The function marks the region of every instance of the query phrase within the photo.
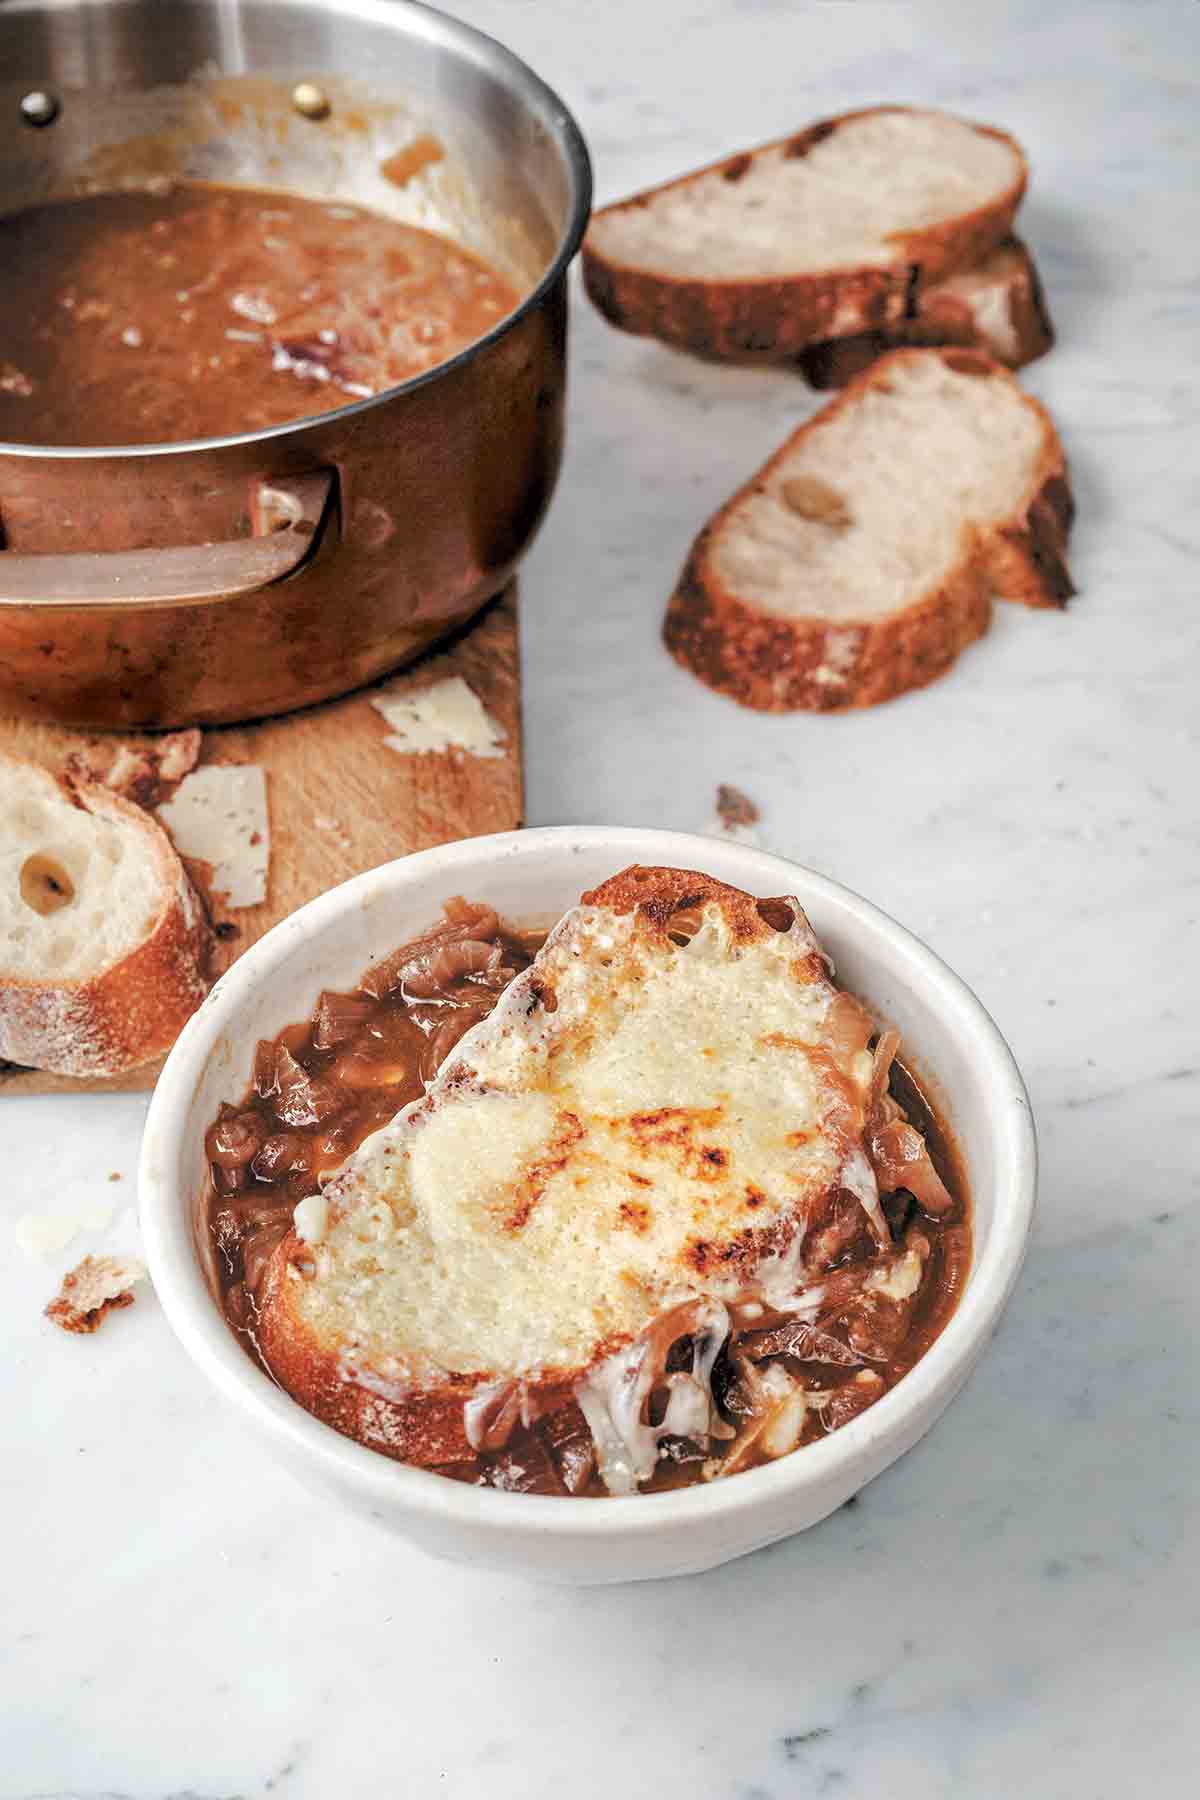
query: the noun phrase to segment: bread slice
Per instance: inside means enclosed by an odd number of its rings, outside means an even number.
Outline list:
[[[704,682],[745,705],[767,711],[828,710],[875,704],[935,679],[989,624],[992,592],[1034,606],[1060,605],[1073,591],[1063,557],[1073,510],[1063,449],[1047,413],[1001,365],[975,351],[917,349],[895,351],[878,362],[799,430],[699,533],[668,607],[663,635],[673,655]]]
[[[889,350],[904,346],[955,346],[982,350],[1014,370],[1042,356],[1053,345],[1053,331],[1037,269],[1026,246],[1013,236],[974,266],[911,293],[908,316],[887,329],[827,340],[800,353],[799,368],[813,386],[823,390],[843,386]]]
[[[69,1076],[112,1076],[137,1066],[167,1049],[208,990],[205,969],[212,936],[202,908],[164,831],[141,809],[103,786],[83,781],[69,790],[41,767],[0,756],[0,1058]]]
[[[837,989],[798,901],[756,899],[695,871],[632,867],[591,892],[557,925],[531,967],[508,986],[493,1013],[464,1036],[426,1093],[362,1146],[319,1195],[302,1202],[258,1289],[257,1341],[273,1375],[300,1403],[340,1431],[400,1459],[431,1465],[466,1460],[480,1447],[498,1412],[529,1421],[576,1396],[589,1420],[609,1487],[645,1478],[658,1452],[636,1415],[620,1423],[621,1354],[691,1334],[697,1366],[714,1358],[729,1329],[725,1308],[747,1289],[784,1308],[805,1284],[806,1227],[849,1191],[877,1242],[890,1245],[863,1133],[874,1025],[857,1002]],[[691,1417],[688,1434],[703,1436],[706,1422]]]
[[[583,276],[590,298],[613,324],[691,351],[719,357],[755,352],[792,357],[815,342],[888,327],[907,316],[909,290],[979,262],[1008,235],[1028,178],[1020,146],[1002,131],[929,110],[884,106],[839,115],[789,137],[731,157],[596,213],[583,246]]]

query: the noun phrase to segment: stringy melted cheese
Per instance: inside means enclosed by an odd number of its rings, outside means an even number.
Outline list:
[[[339,1345],[357,1373],[373,1366],[422,1384],[438,1371],[529,1379],[556,1369],[578,1373],[631,1340],[668,1308],[699,1296],[723,1302],[743,1293],[757,1271],[776,1277],[797,1264],[807,1211],[863,1162],[857,1136],[846,1136],[846,1082],[824,1042],[835,991],[800,908],[790,929],[738,942],[717,905],[709,903],[692,942],[680,948],[638,915],[581,906],[566,916],[528,971],[511,984],[493,1014],[467,1034],[429,1092],[364,1144],[325,1192],[326,1212],[310,1278],[295,1281],[291,1304],[321,1339]]]

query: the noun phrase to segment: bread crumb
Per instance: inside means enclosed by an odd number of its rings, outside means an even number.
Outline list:
[[[761,815],[757,804],[741,790],[729,784],[718,785],[714,812],[702,827],[706,835],[735,841],[750,846],[759,846],[762,841],[758,826]]]
[[[65,760],[63,772],[68,783],[96,783],[104,786],[148,810],[155,808],[166,798],[170,790],[195,768],[201,751],[202,733],[197,727],[167,734],[147,745],[135,746],[124,743],[95,743],[70,753]]]
[[[147,1275],[146,1266],[136,1259],[87,1256],[63,1278],[59,1294],[45,1307],[45,1316],[65,1331],[81,1334],[95,1332],[109,1311],[133,1304],[132,1286]]]
[[[761,815],[756,803],[739,788],[727,784],[720,784],[717,789],[716,807],[718,816],[725,829],[731,831],[736,827],[751,826],[759,822]]]

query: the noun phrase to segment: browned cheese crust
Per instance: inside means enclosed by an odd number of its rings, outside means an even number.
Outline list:
[[[988,629],[992,588],[1004,599],[1036,607],[1062,606],[1074,591],[1064,557],[1074,508],[1063,450],[1048,412],[1031,396],[1024,396],[1045,427],[1042,451],[1025,497],[1008,521],[988,532],[972,534],[962,559],[938,587],[894,614],[860,623],[784,618],[753,607],[719,585],[709,553],[733,507],[762,483],[802,438],[838,410],[852,405],[867,386],[885,381],[888,369],[902,359],[935,354],[924,350],[898,350],[873,365],[791,437],[754,478],[728,501],[698,535],[667,608],[663,639],[676,660],[712,688],[746,706],[766,712],[843,710],[876,704],[926,684],[945,672],[963,649]],[[815,675],[828,658],[834,630],[843,656],[848,631],[857,633],[850,676],[834,695]],[[1012,379],[999,364],[978,352],[950,350],[941,353],[957,372]]]
[[[1008,144],[1019,161],[1019,171],[1008,189],[989,204],[920,231],[895,234],[895,260],[889,265],[747,280],[701,280],[672,277],[613,261],[596,250],[589,233],[582,248],[583,280],[590,299],[613,325],[703,356],[738,359],[749,353],[792,358],[814,343],[847,332],[847,318],[854,333],[885,329],[904,321],[913,284],[931,282],[978,261],[1008,235],[1029,176],[1023,152],[1007,132],[978,124],[972,129]],[[801,157],[848,121],[877,114],[920,109],[882,106],[858,109],[818,123],[798,133],[718,161],[604,209],[596,217],[653,203],[654,197],[717,169],[736,182],[759,153],[785,145],[790,156]]]
[[[798,356],[797,365],[811,386],[823,390],[842,387],[891,350],[902,347],[956,347],[981,350],[1016,370],[1046,354],[1054,344],[1054,333],[1040,278],[1027,248],[1014,237],[1007,244],[1019,260],[1004,284],[1003,299],[1015,349],[1008,353],[980,325],[967,302],[936,284],[910,293],[906,317],[883,330],[869,331],[812,345]]]
[[[0,1053],[11,1062],[74,1077],[112,1076],[138,1066],[167,1049],[208,992],[207,965],[213,937],[203,908],[162,828],[136,805],[100,785],[82,781],[63,790],[83,809],[145,839],[155,865],[160,905],[144,939],[125,958],[85,981],[36,980],[14,976],[0,982]],[[30,769],[31,779],[44,773]]]
[[[496,1378],[493,1370],[446,1374],[438,1383],[406,1390],[390,1384],[359,1385],[341,1347],[322,1344],[290,1304],[291,1264],[303,1265],[309,1249],[292,1231],[271,1258],[258,1298],[255,1334],[262,1357],[281,1386],[313,1415],[342,1434],[399,1460],[426,1467],[470,1460],[476,1454],[466,1438],[463,1407],[478,1388]],[[745,944],[791,926],[795,914],[787,899],[759,899],[697,871],[634,865],[581,896],[581,905],[607,908],[619,914],[637,911],[656,933],[666,937],[672,917],[683,909],[714,902],[719,906],[734,936]],[[625,1339],[598,1342],[588,1366],[575,1369],[548,1369],[543,1380],[524,1384],[526,1403],[535,1417],[567,1404],[585,1370],[620,1348]],[[748,1249],[764,1247],[748,1233]],[[788,1234],[778,1231],[778,1247],[782,1248]],[[814,976],[827,975],[823,959]]]

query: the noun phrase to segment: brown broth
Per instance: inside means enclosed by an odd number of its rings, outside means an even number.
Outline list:
[[[516,290],[473,255],[442,237],[360,208],[268,191],[181,183],[161,192],[113,192],[33,207],[0,217],[0,441],[63,446],[174,442],[238,434],[322,413],[385,390],[451,357],[486,333],[518,304]]]
[[[207,1137],[212,1177],[205,1221],[214,1243],[226,1318],[251,1356],[262,1363],[255,1335],[254,1288],[267,1257],[289,1228],[295,1204],[318,1189],[322,1176],[407,1103],[418,1098],[461,1032],[490,1011],[505,983],[531,962],[545,934],[503,927],[490,907],[454,900],[441,927],[374,966],[351,995],[323,994],[312,1018],[259,1045],[254,1086],[239,1107],[223,1106]],[[883,1198],[896,1247],[918,1232],[930,1248],[916,1296],[894,1313],[873,1303],[855,1293],[818,1320],[818,1329],[857,1361],[843,1364],[786,1355],[773,1356],[809,1391],[833,1396],[809,1412],[800,1448],[855,1417],[902,1379],[941,1333],[957,1305],[971,1262],[970,1204],[961,1157],[952,1135],[912,1070],[896,1060],[890,1070],[890,1094],[921,1135],[954,1205],[938,1218],[925,1214],[903,1190]],[[527,1492],[602,1497],[606,1491],[588,1461],[591,1439],[574,1401],[527,1428],[518,1425],[504,1448],[437,1470],[457,1481]],[[642,1492],[681,1487],[701,1479],[713,1453],[681,1440],[673,1443]],[[864,1229],[853,1231],[828,1265],[826,1279],[878,1267],[879,1251]],[[454,974],[461,945],[483,941],[499,947],[497,968]],[[435,993],[415,992],[411,970],[423,960],[445,978]],[[725,1417],[737,1424],[739,1396],[726,1349]],[[757,1332],[790,1323],[784,1314],[765,1314],[753,1324]],[[874,1354],[857,1354],[855,1332],[872,1342]],[[749,1328],[733,1334],[739,1349],[752,1341]],[[830,1220],[847,1197],[832,1197]],[[744,1468],[769,1459],[750,1454]],[[444,946],[451,961],[436,960]]]

